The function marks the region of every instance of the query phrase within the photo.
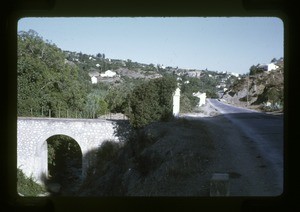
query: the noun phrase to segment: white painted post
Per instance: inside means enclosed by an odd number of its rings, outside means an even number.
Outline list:
[[[175,91],[174,95],[173,96],[173,114],[176,118],[179,114],[180,108],[180,88],[177,88]]]

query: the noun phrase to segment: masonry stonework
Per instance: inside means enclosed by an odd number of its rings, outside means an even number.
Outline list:
[[[17,126],[17,167],[21,169],[28,177],[33,177],[40,183],[42,183],[42,178],[48,175],[48,162],[47,139],[55,135],[65,135],[71,137],[77,142],[81,149],[82,155],[82,177],[86,177],[86,172],[92,159],[87,156],[89,151],[96,149],[105,141],[111,140],[115,141],[119,141],[118,137],[115,134],[115,130],[116,122],[96,119],[68,119],[46,118],[20,118],[19,116]]]

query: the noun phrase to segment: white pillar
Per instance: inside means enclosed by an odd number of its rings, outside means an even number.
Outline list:
[[[206,93],[203,93],[198,96],[200,99],[199,103],[199,107],[203,105],[205,105],[206,101]]]
[[[175,92],[173,96],[173,114],[176,118],[179,114],[180,108],[180,90],[178,87],[175,91]]]

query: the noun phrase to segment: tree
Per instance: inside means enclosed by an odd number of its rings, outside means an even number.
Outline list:
[[[150,123],[154,121],[164,120],[168,120],[172,115],[172,100],[173,94],[177,86],[176,78],[171,77],[164,77],[148,81],[136,87],[129,96],[128,115],[131,125],[137,128],[141,128]]]
[[[277,60],[278,59],[274,58],[269,62],[274,63],[278,62],[277,61]]]
[[[255,65],[257,66],[252,65],[249,70],[250,70],[249,75],[255,75],[261,73],[265,72],[264,71],[263,69],[259,68],[260,64]]]
[[[97,118],[98,115],[104,115],[108,110],[108,105],[106,101],[105,100],[105,95],[107,95],[100,90],[97,90],[93,92],[89,94],[88,94],[86,103],[85,107],[85,111],[88,115],[89,118]]]
[[[65,54],[57,47],[53,44],[46,42],[32,29],[27,32],[22,31],[18,33],[18,59],[17,63],[18,91],[18,116],[42,115],[42,110],[45,111],[51,110],[51,116],[58,116],[59,110],[67,110],[71,113],[77,111],[82,111],[84,106],[85,97],[88,90],[87,82],[79,79],[83,79],[88,78],[79,70],[77,66],[73,66],[65,63]],[[35,114],[31,114],[31,111],[35,111]]]
[[[128,60],[125,62],[127,68],[129,69],[133,68],[133,63],[130,59],[126,59]]]
[[[128,105],[128,95],[132,92],[133,88],[133,84],[129,83],[124,83],[110,88],[106,97],[105,100],[108,104],[108,109],[109,107],[110,112],[117,113],[125,113],[127,105]]]

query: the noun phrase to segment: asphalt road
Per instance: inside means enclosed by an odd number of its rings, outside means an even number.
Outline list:
[[[225,118],[232,122],[233,126],[238,129],[248,138],[247,140],[252,142],[256,148],[260,153],[266,162],[267,160],[270,167],[271,166],[274,174],[275,175],[279,185],[280,183],[283,188],[283,164],[284,148],[283,131],[284,133],[283,124],[283,115],[272,115],[259,112],[243,108],[236,107],[221,102],[216,99],[207,99],[207,102],[220,112]]]

